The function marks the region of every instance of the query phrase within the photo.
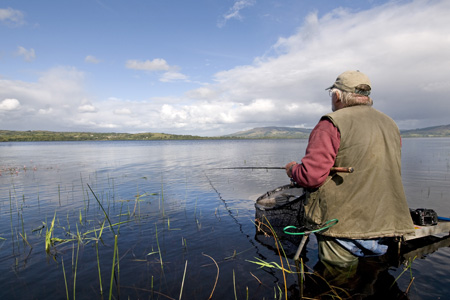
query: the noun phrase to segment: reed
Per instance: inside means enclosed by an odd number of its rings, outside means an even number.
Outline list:
[[[103,291],[102,278],[101,274],[100,261],[98,247],[98,242],[101,238],[103,231],[105,223],[103,221],[98,237],[96,232],[94,229],[94,234],[96,239],[95,243],[96,253],[97,263],[99,282],[100,294],[103,300]]]
[[[164,196],[164,188],[163,175],[161,175],[161,204],[162,212],[162,216],[165,217],[165,213]]]
[[[12,210],[13,212],[12,205],[12,197],[11,190],[9,190],[10,209],[10,219],[11,231],[11,235],[13,246],[13,253],[14,251],[15,246],[14,239],[14,234],[13,221]]]
[[[113,260],[111,274],[110,284],[109,295],[109,300],[113,299],[112,298],[112,292],[114,279],[115,269],[115,265],[117,249],[117,245],[118,239],[117,235],[115,235],[114,247],[113,256]]]
[[[102,278],[101,274],[100,261],[98,247],[98,239],[95,244],[96,251],[97,263],[98,273],[99,281],[99,285],[100,293],[101,297],[103,297],[103,293]]]
[[[237,294],[236,287],[235,276],[235,272],[233,268],[233,284],[234,294],[235,300],[237,300]]]
[[[184,286],[185,279],[187,267],[188,261],[186,260],[183,276],[181,287],[180,291],[179,300],[181,300]]]
[[[202,255],[203,255],[210,258],[215,264],[217,269],[216,277],[214,285],[211,293],[208,299],[212,299],[215,289],[216,288],[219,276],[219,267],[216,261],[210,256],[206,254],[202,253]]]
[[[62,256],[61,260],[63,273],[65,286],[66,294],[66,299],[69,300],[69,292],[67,282],[66,274],[64,266],[64,260]]]
[[[55,221],[56,215],[56,210],[52,221],[49,228],[48,226],[46,230],[45,245],[45,250],[48,255],[50,252],[51,246],[53,245],[52,240],[53,233]]]
[[[26,235],[24,237],[20,232],[19,234],[22,238],[25,243],[32,249],[33,248],[32,246],[28,241]],[[2,239],[1,236],[0,239]]]
[[[114,230],[113,225],[112,225],[108,215],[100,201],[88,183],[87,185],[91,192],[101,208],[105,216],[105,217],[110,225],[110,228],[114,235],[116,235],[115,231]]]
[[[77,250],[75,264],[74,274],[73,285],[73,300],[75,300],[76,292],[76,285],[77,273],[78,261],[79,253],[80,241],[78,241],[77,244]],[[78,229],[77,230],[78,232]]]
[[[395,279],[393,283],[391,284],[390,288],[392,288],[395,284],[403,275],[403,274],[409,270],[410,271],[411,281],[411,283],[414,279],[412,272],[412,264],[415,260],[417,257],[418,256],[414,256],[414,258],[410,259],[409,260],[407,265],[403,270]]]
[[[304,290],[304,286],[305,274],[304,269],[303,258],[300,258],[300,261],[297,260],[296,262],[297,268],[298,268],[300,264],[300,268],[299,275],[298,274],[299,280],[298,278],[300,285],[300,296],[302,300],[303,298]]]
[[[285,271],[283,264],[283,258],[280,251],[280,247],[282,249],[284,256],[286,259],[287,262],[287,258],[283,248],[276,234],[276,233],[270,224],[269,220],[268,220],[265,215],[264,217],[266,220],[268,225],[267,226],[270,230],[275,239],[275,243],[280,260],[281,264],[282,273],[283,275],[284,285],[286,300],[288,299],[286,278]],[[287,265],[288,265],[289,268],[289,262]]]
[[[160,259],[161,268],[163,271],[163,263],[161,251],[158,238],[158,232],[156,222],[155,225],[155,233],[156,239],[158,250],[159,255]]]

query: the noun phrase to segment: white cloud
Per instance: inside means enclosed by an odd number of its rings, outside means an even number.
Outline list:
[[[57,67],[41,73],[39,78],[34,82],[28,82],[8,80],[0,80],[0,98],[6,98],[10,95],[14,95],[14,98],[20,99],[20,110],[14,110],[0,118],[0,127],[16,130],[41,129],[56,130],[61,130],[65,128],[69,128],[73,129],[74,122],[78,117],[78,107],[87,103],[83,84],[84,78],[84,74],[75,68],[69,67]],[[25,118],[27,122],[22,122]]]
[[[92,113],[97,111],[95,110],[97,110],[95,106],[91,104],[85,104],[83,105],[82,105],[78,107],[78,111],[82,113]]]
[[[217,97],[218,96],[218,92],[213,88],[205,87],[200,87],[200,88],[193,90],[188,91],[187,90],[186,95],[188,98],[197,99],[213,99]]]
[[[24,15],[21,11],[10,8],[5,8],[7,9],[0,9],[0,22],[1,22],[10,26],[17,26],[25,24]]]
[[[42,108],[38,110],[38,114],[41,115],[52,115],[54,111],[53,108],[49,107],[47,108]]]
[[[10,111],[18,109],[20,106],[20,102],[16,99],[4,99],[4,100],[0,102],[0,111]]]
[[[131,69],[149,71],[167,71],[171,68],[164,59],[158,58],[156,58],[152,60],[138,61],[140,60],[128,60],[126,63],[126,68]]]
[[[226,14],[222,15],[217,24],[218,28],[224,27],[227,22],[227,21],[231,19],[235,19],[242,20],[242,17],[240,13],[241,10],[248,7],[252,6],[257,2],[254,0],[236,0],[234,4],[229,10]]]
[[[28,50],[25,48],[21,46],[18,46],[17,55],[22,56],[23,56],[25,60],[30,62],[34,60],[36,57],[35,52],[36,51],[32,48]]]
[[[177,72],[169,71],[171,72],[165,72],[160,79],[161,82],[166,82],[180,81],[185,81],[189,78],[187,76],[181,73]]]
[[[131,115],[131,110],[128,108],[118,108],[113,110],[114,114],[119,115]]]
[[[448,28],[450,28],[450,1],[426,1],[420,0],[411,2],[394,2],[365,11],[353,12],[339,8],[320,18],[316,13],[311,13],[295,34],[288,37],[280,38],[274,46],[270,55],[256,58],[253,65],[243,66],[220,72],[215,75],[216,84],[208,86],[207,93],[226,102],[233,101],[248,107],[248,113],[260,107],[254,100],[262,98],[277,104],[271,112],[259,111],[261,123],[269,125],[279,115],[280,125],[291,125],[306,124],[310,127],[316,123],[322,114],[330,110],[329,98],[324,89],[332,83],[339,73],[349,69],[358,69],[367,74],[372,80],[375,107],[389,114],[405,127],[410,128],[421,118],[422,126],[447,123],[450,106],[447,97],[450,91],[450,79],[448,79],[450,44]],[[192,91],[186,94],[192,96],[197,91]],[[248,120],[256,120],[247,114]]]
[[[87,55],[85,58],[85,62],[89,63],[96,64],[100,63],[100,60],[96,58],[97,57],[91,55]]]
[[[177,66],[170,66],[164,59],[158,58],[154,58],[156,59],[143,61],[135,60],[128,60],[126,63],[126,68],[131,69],[143,71],[165,71],[160,77],[159,81],[164,82],[188,81],[188,77],[184,74],[180,73]]]

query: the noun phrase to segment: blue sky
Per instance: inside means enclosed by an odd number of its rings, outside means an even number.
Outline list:
[[[2,0],[0,7],[0,129],[11,130],[89,131],[100,132],[157,132],[214,136],[264,126],[313,127],[322,115],[330,111],[330,100],[325,88],[331,85],[338,74],[346,70],[359,69],[371,78],[374,107],[390,115],[402,129],[419,128],[450,123],[450,1],[417,0],[413,1],[288,0],[282,1],[260,0],[244,0],[86,1],[44,1]]]

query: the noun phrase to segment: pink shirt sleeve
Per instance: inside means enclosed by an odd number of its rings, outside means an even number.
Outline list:
[[[292,175],[294,180],[301,186],[308,188],[316,188],[322,185],[325,181],[330,171],[330,168],[334,166],[335,159],[340,145],[340,134],[338,130],[329,119],[323,118],[316,126],[311,133],[305,155],[301,160],[301,164],[295,165],[292,169]]]

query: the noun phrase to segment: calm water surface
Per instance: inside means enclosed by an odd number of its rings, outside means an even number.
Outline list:
[[[224,170],[219,168],[242,166],[283,166],[289,161],[302,159],[307,140],[244,140],[236,141],[65,142],[0,143],[0,299],[68,299],[99,299],[108,298],[111,293],[115,299],[179,299],[182,292],[182,299],[208,299],[212,293],[214,299],[285,299],[283,272],[275,268],[261,268],[251,261],[281,262],[273,246],[259,239],[253,222],[255,216],[254,203],[258,195],[289,182],[283,170]],[[413,208],[423,207],[435,209],[441,216],[450,217],[450,139],[404,139],[403,144],[403,179],[409,205]],[[398,279],[395,289],[404,292],[409,286],[409,299],[444,299],[450,295],[450,252],[448,247],[442,247],[438,251],[416,259],[411,268]],[[311,237],[304,257],[307,268],[312,269],[317,262],[316,240]],[[298,289],[298,277],[289,273],[286,278],[289,296],[294,299]],[[55,217],[52,237],[61,240],[45,251],[46,233]],[[402,273],[403,265],[389,267],[384,276],[394,279]],[[117,239],[115,274],[110,292],[115,235]]]

